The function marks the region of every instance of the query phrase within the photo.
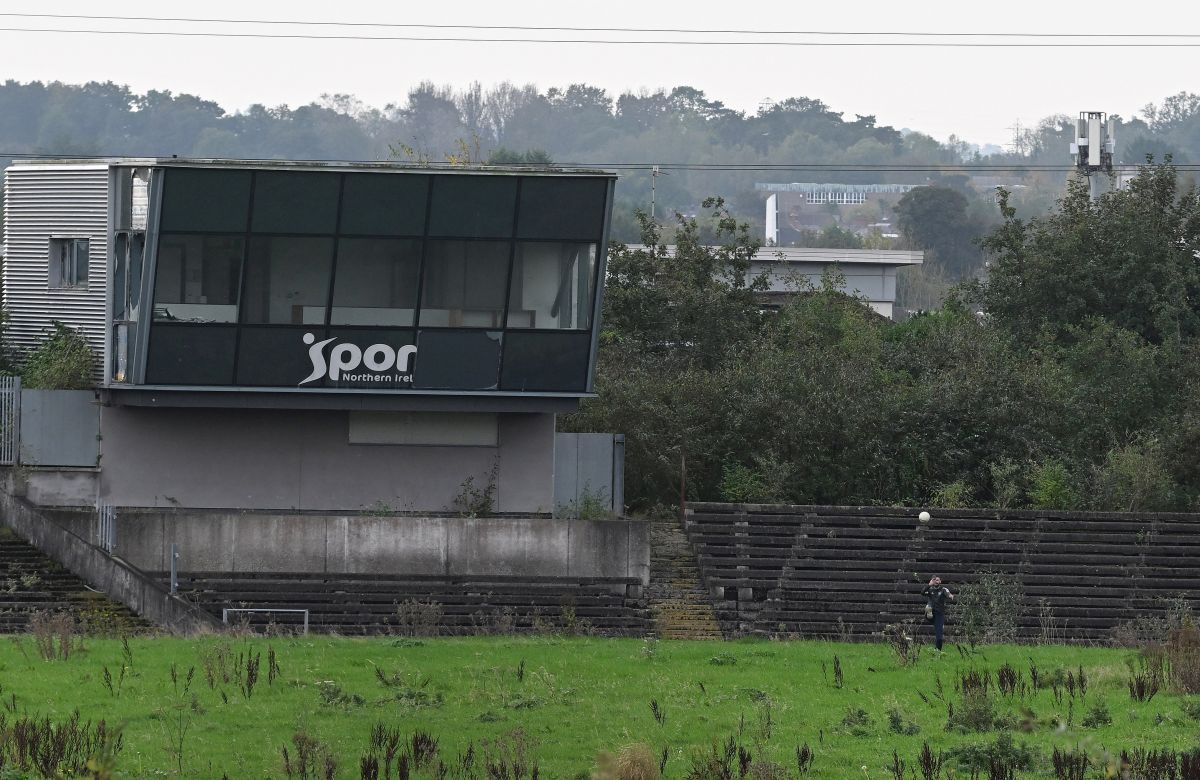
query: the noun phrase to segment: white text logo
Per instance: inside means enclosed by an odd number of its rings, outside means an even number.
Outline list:
[[[374,344],[363,349],[354,344],[344,343],[333,346],[326,360],[325,347],[338,339],[333,338],[317,341],[314,334],[306,333],[303,337],[304,343],[310,345],[308,352],[313,368],[312,373],[298,385],[307,384],[325,376],[334,381],[367,382],[390,382],[411,383],[411,361],[417,350],[416,345],[406,345],[396,349],[386,344]],[[353,373],[361,367],[367,369],[367,373]]]

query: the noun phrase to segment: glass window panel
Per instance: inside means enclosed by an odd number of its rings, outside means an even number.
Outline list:
[[[236,327],[225,325],[191,325],[156,322],[151,326],[146,374],[146,383],[151,384],[213,385],[229,385],[233,378],[233,366],[237,333]]]
[[[112,287],[113,292],[112,303],[112,318],[114,322],[125,320],[127,297],[127,274],[129,233],[116,233],[114,240],[114,249]]]
[[[589,178],[527,177],[522,180],[517,236],[521,238],[550,238],[599,241],[603,229],[608,183],[604,178]]]
[[[509,242],[471,241],[430,241],[426,251],[426,261],[421,303],[420,322],[421,326],[450,327],[499,327],[502,322],[510,249]]]
[[[414,239],[364,239],[342,238],[338,244],[333,306],[330,320],[333,324],[379,326],[412,325],[417,301],[422,241]]]
[[[89,262],[90,258],[89,241],[85,239],[77,239],[71,242],[71,286],[87,287]]]
[[[307,328],[251,327],[243,326],[240,331],[236,377],[237,385],[318,388],[326,386],[328,364],[314,363],[310,357],[310,350],[326,338],[323,328]],[[326,345],[318,351],[319,359],[328,360],[330,345]],[[304,381],[315,374],[312,381]],[[305,339],[311,335],[311,344]]]
[[[184,168],[165,169],[165,179],[160,225],[161,231],[182,231],[244,232],[246,228],[252,172],[244,170],[208,170]]]
[[[129,246],[129,263],[127,288],[128,292],[128,320],[137,321],[140,317],[141,288],[145,258],[145,236],[141,234],[134,234],[130,237]]]
[[[423,331],[418,335],[418,353],[414,378],[415,386],[422,389],[462,389],[481,390],[496,389],[498,378],[502,334],[494,331]]]
[[[410,329],[393,330],[389,329],[331,328],[329,335],[336,339],[323,352],[327,358],[327,366],[338,363],[337,380],[328,379],[328,368],[326,374],[328,387],[384,390],[413,389],[413,372],[416,363],[415,332]],[[352,345],[354,349],[343,348],[339,353],[333,351],[341,345]]]
[[[403,235],[418,236],[424,233],[429,177],[422,175],[400,174],[374,174],[365,173],[346,175],[342,199],[340,234],[351,234],[391,236]]]
[[[338,174],[295,171],[263,171],[256,174],[252,226],[253,232],[280,233],[329,234],[335,233],[340,181]]]
[[[430,235],[461,237],[508,237],[512,235],[517,183],[516,176],[445,175],[434,177],[429,230]]]
[[[507,324],[511,328],[560,329],[584,329],[589,326],[592,309],[592,288],[596,259],[596,244],[544,242],[517,243]]]
[[[155,280],[154,319],[160,321],[195,322],[238,322],[238,293],[244,249],[244,237],[238,236],[187,235],[170,234],[160,237]]]
[[[253,237],[250,242],[247,264],[243,305],[245,312],[242,322],[324,325],[331,273],[333,246],[333,238],[281,237]]]
[[[501,388],[505,390],[581,392],[586,391],[586,378],[591,337],[586,333],[547,333],[517,332],[506,334]]]

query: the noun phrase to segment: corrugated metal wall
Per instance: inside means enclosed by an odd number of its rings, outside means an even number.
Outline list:
[[[103,359],[108,237],[107,222],[108,164],[54,165],[15,165],[5,171],[4,236],[7,252],[3,266],[3,306],[10,316],[8,339],[11,345],[24,352],[37,344],[55,320],[84,331],[95,350],[98,368]],[[90,239],[87,289],[48,289],[49,237],[86,237]]]

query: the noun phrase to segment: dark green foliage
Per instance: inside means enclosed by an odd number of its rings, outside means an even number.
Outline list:
[[[979,770],[986,771],[995,766],[1002,767],[1009,771],[1014,770],[1026,770],[1034,767],[1038,759],[1037,753],[1028,743],[1015,741],[1011,734],[1006,732],[998,735],[994,741],[969,743],[960,746],[949,751],[949,756],[965,770]]]
[[[983,260],[976,240],[985,233],[985,227],[969,213],[969,200],[962,192],[945,187],[930,186],[914,188],[904,195],[895,207],[898,228],[911,245],[926,251],[926,264],[954,279],[968,278],[981,268]]]
[[[1075,185],[1050,216],[1024,222],[1002,198],[1005,222],[984,242],[993,262],[988,280],[963,287],[939,309],[895,324],[875,316],[859,302],[839,292],[842,280],[834,272],[816,289],[802,291],[775,312],[763,313],[746,269],[757,245],[718,203],[711,217],[677,220],[675,253],[657,245],[662,236],[656,223],[643,219],[645,249],[613,247],[597,378],[599,397],[563,421],[566,429],[622,431],[627,435],[627,499],[634,507],[677,504],[684,481],[687,500],[1122,510],[1177,510],[1200,506],[1200,397],[1188,389],[1200,383],[1200,292],[1200,198],[1177,188],[1175,169],[1162,165],[1144,167],[1134,186],[1090,203],[1085,189]],[[716,225],[715,245],[702,237],[702,225]]]
[[[94,385],[93,374],[95,366],[95,357],[89,344],[81,333],[55,321],[53,331],[26,357],[21,373],[23,386],[30,389],[89,389]]]
[[[1109,725],[1113,722],[1107,707],[1103,702],[1098,702],[1091,707],[1081,722],[1084,727],[1091,728],[1096,728]]]
[[[1086,180],[1072,179],[1056,213],[1027,221],[1018,218],[1002,193],[1000,206],[1006,222],[983,242],[992,259],[983,299],[987,311],[1024,345],[1070,345],[1079,341],[1078,328],[1089,328],[1097,321],[1134,334],[1151,346],[1191,338],[1200,333],[1200,312],[1196,305],[1196,293],[1200,286],[1200,269],[1194,259],[1200,240],[1196,230],[1200,207],[1196,192],[1179,192],[1176,170],[1170,165],[1144,166],[1126,189],[1108,193],[1092,202]]]

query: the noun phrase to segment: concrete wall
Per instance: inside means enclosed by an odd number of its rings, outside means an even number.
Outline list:
[[[101,464],[98,501],[117,506],[339,511],[371,509],[412,512],[450,511],[466,477],[478,488],[486,486],[495,468],[495,512],[545,514],[553,510],[553,453],[554,419],[552,414],[498,414],[499,442],[498,447],[367,445],[349,444],[349,411],[103,407],[101,414]]]
[[[118,509],[115,551],[126,560],[147,571],[167,571],[171,543],[179,545],[179,571],[373,573],[449,576],[522,576],[636,577],[648,584],[650,551],[647,522],[621,519],[588,521],[519,517],[486,517],[480,518],[229,512],[207,512],[167,509]],[[60,511],[52,513],[56,521],[81,537],[92,538],[96,532],[94,512]]]
[[[34,468],[24,468],[19,479],[14,480],[14,490],[33,504],[45,507],[71,506],[76,507],[96,507],[99,478],[99,469],[49,467],[44,469]]]

